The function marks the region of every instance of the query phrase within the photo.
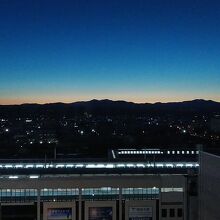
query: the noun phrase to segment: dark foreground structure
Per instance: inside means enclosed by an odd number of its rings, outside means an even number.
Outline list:
[[[60,161],[56,160],[50,161],[33,160],[13,161],[7,160],[0,162],[0,192],[1,212],[0,219],[7,220],[13,219],[32,220],[64,220],[68,219],[75,220],[164,220],[187,220],[196,219],[198,207],[197,179],[198,179],[199,166],[198,159],[199,153],[196,149],[186,150],[169,150],[151,149],[135,150],[136,149],[125,150],[121,149],[116,151],[111,151],[111,156],[107,159],[92,161],[88,160],[80,161]]]
[[[220,219],[220,211],[219,207],[220,199],[220,174],[219,176],[220,168],[220,157],[216,155],[211,154],[202,152],[200,155],[200,164],[201,166],[199,180],[199,220],[204,220],[208,219],[212,220],[216,220]]]

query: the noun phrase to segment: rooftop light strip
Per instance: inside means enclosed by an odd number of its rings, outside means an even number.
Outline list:
[[[62,163],[44,164],[46,165],[40,164],[27,164],[23,163],[19,164],[0,164],[0,169],[46,169],[53,168],[64,169],[85,168],[93,168],[97,169],[106,168],[110,169],[121,168],[165,168],[163,167],[170,168],[191,168],[195,167],[195,168],[199,167],[199,163],[197,162],[158,162],[144,163],[137,162],[139,163],[133,163],[130,162],[126,163],[70,163]]]

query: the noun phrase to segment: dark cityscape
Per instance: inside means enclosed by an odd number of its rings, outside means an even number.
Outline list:
[[[1,158],[56,158],[107,157],[109,149],[116,148],[150,148],[158,147],[163,149],[170,148],[192,148],[199,144],[204,146],[209,151],[218,151],[220,140],[220,103],[201,100],[195,100],[190,102],[165,104],[145,105],[123,102],[115,102],[108,100],[93,100],[88,102],[75,103],[71,104],[61,104],[10,106],[0,106],[0,122],[1,128],[0,132]]]

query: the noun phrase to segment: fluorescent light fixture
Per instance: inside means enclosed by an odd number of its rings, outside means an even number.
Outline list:
[[[107,163],[106,168],[114,168],[114,165],[112,164],[108,164]]]
[[[66,168],[71,168],[75,166],[72,164],[68,164],[67,163]]]
[[[105,168],[105,165],[103,164],[100,164],[96,165],[96,168]]]
[[[183,167],[185,165],[183,164],[176,164],[177,167]]]
[[[14,168],[23,168],[23,165],[19,164],[14,166],[16,167]]]
[[[85,166],[82,164],[76,164],[75,167],[77,168],[81,168]]]
[[[8,164],[4,166],[6,167],[4,168],[13,168],[13,166]]]
[[[163,167],[165,165],[161,164],[156,164],[156,167]]]
[[[36,168],[44,168],[44,165],[42,164],[36,164]]]
[[[112,150],[112,154],[114,159],[116,158],[114,150]]]
[[[117,167],[121,168],[119,167],[125,167],[125,164],[117,164]]]
[[[33,168],[35,166],[32,164],[28,164],[30,165],[26,165],[25,168]]]
[[[167,163],[166,166],[169,167],[174,167],[174,165],[170,163]]]
[[[32,179],[36,179],[40,177],[37,175],[32,175],[28,178]]]
[[[143,164],[136,164],[137,167],[145,167],[145,165]]]
[[[58,164],[54,167],[57,168],[62,168],[66,165],[62,164]]]
[[[95,168],[97,166],[93,164],[88,164],[87,163],[86,168]]]
[[[125,166],[130,167],[134,167],[134,164],[128,164]]]
[[[9,179],[18,179],[18,176],[9,176]]]

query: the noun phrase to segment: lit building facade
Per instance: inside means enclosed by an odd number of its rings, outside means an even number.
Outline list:
[[[0,185],[1,219],[46,220],[66,219],[77,220],[138,220],[142,219],[147,220],[183,220],[190,219],[189,205],[190,197],[189,193],[191,179],[197,177],[199,164],[196,160],[189,161],[188,159],[180,161],[152,161],[148,160],[136,161],[132,160],[128,161],[114,159],[102,162],[96,161],[73,162],[69,161],[12,161],[14,162],[5,161],[0,163],[1,180]]]

